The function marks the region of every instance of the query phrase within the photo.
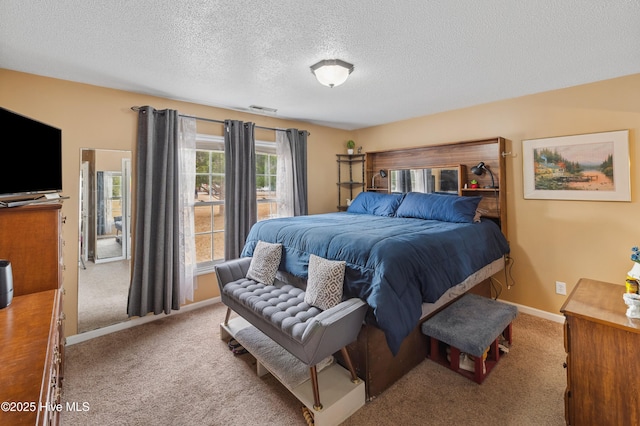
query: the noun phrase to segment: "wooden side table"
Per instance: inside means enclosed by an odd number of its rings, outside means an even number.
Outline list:
[[[565,341],[567,377],[567,386],[565,394],[565,416],[567,424],[576,425],[598,424],[623,425],[640,424],[640,405],[637,400],[640,393],[640,319],[631,319],[625,315],[627,307],[623,300],[625,286],[583,278],[578,283],[561,309],[566,318],[565,323]]]

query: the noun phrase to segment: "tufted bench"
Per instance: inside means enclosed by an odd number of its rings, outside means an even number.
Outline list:
[[[322,409],[319,396],[316,365],[323,360],[337,351],[341,351],[354,382],[358,380],[345,347],[356,339],[363,322],[367,307],[366,303],[356,298],[345,300],[333,307],[324,311],[304,302],[305,291],[302,287],[286,283],[276,279],[272,286],[259,283],[246,277],[252,258],[240,258],[217,265],[216,270],[222,301],[228,308],[225,324],[229,321],[231,309],[238,314],[309,367],[314,395],[314,408],[318,410]]]
[[[510,345],[512,341],[512,331],[511,322],[517,315],[517,307],[488,298],[473,294],[466,294],[423,323],[421,327],[421,332],[430,338],[430,349],[429,358],[481,384],[487,375],[497,363],[500,357],[499,343],[501,335]],[[467,370],[461,367],[461,353],[474,356],[473,367]],[[445,355],[447,348],[450,352]]]

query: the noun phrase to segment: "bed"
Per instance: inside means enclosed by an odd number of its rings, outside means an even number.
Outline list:
[[[411,193],[405,194],[385,194],[361,192],[346,212],[273,219],[262,221],[253,226],[241,256],[251,256],[258,241],[283,244],[283,252],[280,270],[300,278],[306,279],[310,254],[332,260],[346,261],[344,297],[357,297],[367,302],[370,308],[368,323],[376,326],[384,332],[388,346],[394,355],[398,353],[401,343],[411,332],[422,316],[422,304],[436,302],[450,289],[508,253],[509,246],[499,227],[491,220],[474,219],[480,197],[461,197],[448,195]]]
[[[427,357],[428,349],[427,340],[420,330],[420,324],[466,292],[492,296],[492,277],[505,269],[505,256],[508,252],[505,177],[505,138],[493,138],[418,147],[366,152],[366,183],[380,170],[404,170],[454,165],[460,170],[457,197],[449,196],[444,210],[421,212],[413,201],[425,202],[415,195],[391,194],[391,179],[379,180],[377,188],[367,188],[366,197],[357,196],[347,211],[264,221],[253,226],[242,256],[250,256],[258,240],[282,243],[284,250],[278,278],[284,281],[305,281],[310,253],[326,258],[343,259],[347,264],[344,289],[346,296],[357,295],[370,305],[366,320],[356,341],[347,348],[359,376],[365,379],[367,399],[372,400]],[[466,189],[467,173],[481,160],[494,172],[491,176],[474,176],[481,189]],[[447,211],[452,215],[463,214],[464,221],[447,216]],[[458,201],[455,207],[447,204],[467,198],[472,201]],[[429,256],[437,261],[428,263]],[[380,194],[385,200],[375,199]]]

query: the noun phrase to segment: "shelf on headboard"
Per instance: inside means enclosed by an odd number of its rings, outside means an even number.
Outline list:
[[[506,186],[506,174],[504,153],[506,140],[500,136],[492,138],[442,144],[367,152],[365,156],[366,177],[364,182],[370,182],[373,175],[381,170],[398,170],[422,168],[429,168],[454,164],[461,164],[466,176],[460,183],[459,192],[464,196],[483,196],[479,208],[486,212],[484,216],[494,219],[501,227],[503,234],[507,235]],[[481,176],[475,175],[469,171],[481,161],[492,171],[496,188],[484,188],[491,185],[491,176],[486,173]],[[379,183],[382,188],[376,188],[378,192],[389,187],[388,176]],[[477,179],[480,188],[470,188],[470,179]],[[468,188],[464,188],[466,183]]]

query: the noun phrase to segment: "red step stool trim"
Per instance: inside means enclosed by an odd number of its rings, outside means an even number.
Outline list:
[[[474,381],[481,385],[487,375],[491,372],[500,359],[499,339],[500,335],[491,343],[486,361],[481,357],[475,357],[474,373],[460,368],[460,350],[449,345],[450,351],[449,357],[451,361],[448,361],[441,351],[441,343],[437,338],[429,337],[430,347],[428,358]],[[508,325],[501,334],[510,346],[512,343],[512,323]]]

